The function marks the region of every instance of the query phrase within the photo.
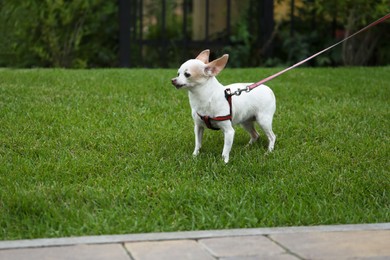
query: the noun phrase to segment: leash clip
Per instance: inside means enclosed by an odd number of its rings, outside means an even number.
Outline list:
[[[234,94],[234,95],[239,96],[240,96],[242,91],[243,90],[239,89],[235,91]]]

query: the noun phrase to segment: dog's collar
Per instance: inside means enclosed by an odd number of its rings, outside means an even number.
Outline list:
[[[225,97],[229,105],[229,114],[224,116],[211,117],[206,115],[207,116],[203,116],[198,113],[197,113],[198,115],[204,122],[209,129],[216,130],[220,130],[220,128],[213,127],[211,123],[211,119],[213,121],[221,121],[232,120],[232,102],[231,100],[232,96],[230,88],[226,88],[224,94],[225,92]]]

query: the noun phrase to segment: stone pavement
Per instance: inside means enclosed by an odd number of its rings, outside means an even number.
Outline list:
[[[390,223],[343,225],[302,227],[268,228],[177,232],[100,236],[78,237],[7,241],[0,241],[0,260],[46,260],[53,259],[112,260],[116,259],[120,260],[189,259],[211,259],[235,260],[268,259],[295,260],[300,259],[390,259]]]

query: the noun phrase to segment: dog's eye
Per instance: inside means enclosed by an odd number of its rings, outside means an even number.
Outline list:
[[[178,72],[177,75],[178,76],[181,74]]]
[[[185,71],[184,75],[187,79],[188,78],[192,75],[190,73],[186,72]]]

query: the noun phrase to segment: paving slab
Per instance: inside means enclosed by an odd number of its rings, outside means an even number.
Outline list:
[[[265,236],[245,236],[241,237],[230,237],[216,238],[202,239],[198,242],[203,245],[212,255],[218,258],[223,258],[227,259],[234,258],[244,258],[253,257],[262,259],[267,258],[275,258],[279,256],[286,255],[287,251]],[[290,259],[294,259],[292,255]]]
[[[170,260],[174,259],[189,260],[215,260],[212,256],[194,240],[174,240],[172,241],[166,241],[144,242],[139,242],[125,243],[125,247],[129,252],[133,259],[138,260]]]
[[[69,246],[55,247],[33,248],[14,249],[4,250],[0,250],[0,260],[114,260],[129,260],[131,259],[127,252],[121,244],[107,244],[103,245],[81,245]]]
[[[317,232],[282,234],[276,234],[270,235],[270,238],[295,254],[305,259],[357,259],[390,259],[390,230],[378,230],[376,231],[358,231],[336,232]]]
[[[291,255],[285,254],[283,255],[264,256],[241,256],[227,257],[220,258],[217,260],[301,260]]]
[[[288,254],[285,255],[281,255],[265,256],[240,256],[226,257],[219,258],[219,260],[295,260],[300,259]]]

